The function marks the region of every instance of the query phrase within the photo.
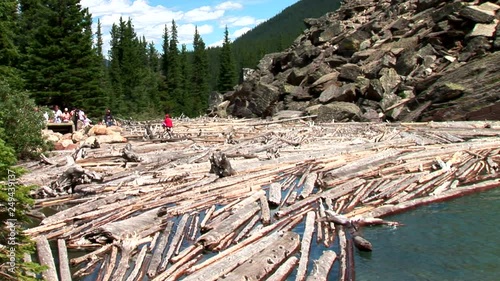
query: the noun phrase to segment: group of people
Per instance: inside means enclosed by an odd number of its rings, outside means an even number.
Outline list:
[[[75,108],[70,111],[66,108],[64,108],[64,111],[61,111],[58,105],[55,105],[53,111],[53,118],[50,120],[48,112],[44,112],[44,116],[47,122],[58,123],[65,123],[74,122],[75,128],[78,128],[78,121],[81,121],[83,123],[83,127],[89,126],[92,122],[85,113],[82,109]],[[111,109],[107,109],[102,121],[107,127],[115,125],[116,121],[111,113]],[[166,112],[162,126],[167,133],[171,134],[173,123],[170,115]]]
[[[53,109],[53,118],[50,120],[48,112],[44,112],[44,117],[47,122],[56,123],[67,123],[74,122],[76,128],[78,120],[82,122],[84,127],[90,125],[92,122],[87,116],[83,110],[75,108],[70,111],[65,107],[63,112],[58,105],[55,105]]]

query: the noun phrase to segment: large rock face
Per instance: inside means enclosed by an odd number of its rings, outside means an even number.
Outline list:
[[[284,110],[301,111],[305,114],[318,115],[318,121],[407,121],[499,119],[500,102],[500,1],[370,0],[347,0],[338,11],[329,13],[318,19],[305,19],[307,28],[285,52],[266,55],[255,70],[247,70],[243,84],[237,86],[234,92],[224,94],[225,113],[238,117],[270,117]]]

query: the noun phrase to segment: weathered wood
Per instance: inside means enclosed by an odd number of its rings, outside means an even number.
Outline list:
[[[34,239],[36,243],[37,250],[39,262],[42,266],[47,266],[47,269],[42,272],[42,277],[46,280],[52,280],[56,281],[59,280],[56,269],[53,256],[47,238],[44,236],[39,236]]]
[[[58,246],[59,262],[59,268],[60,280],[63,281],[68,281],[72,280],[70,271],[68,255],[66,244],[65,240],[61,239],[58,239],[57,242]]]
[[[257,214],[252,217],[252,218],[246,225],[238,234],[234,239],[234,242],[238,242],[246,236],[250,231],[258,222],[260,218],[261,217]]]
[[[287,278],[295,268],[298,262],[298,258],[294,256],[292,256],[283,263],[281,265],[273,274],[266,279],[268,281],[285,281]]]
[[[265,195],[263,193],[259,198],[261,209],[261,215],[262,223],[265,225],[267,225],[271,223],[271,217],[270,208],[268,204],[268,202]]]
[[[154,250],[153,253],[147,272],[148,277],[152,277],[156,276],[159,266],[161,262],[162,256],[169,239],[170,234],[171,234],[174,223],[171,221],[169,221],[166,226],[165,229],[160,237],[158,244]]]
[[[197,239],[197,243],[202,243],[206,248],[211,249],[215,248],[219,244],[223,238],[232,233],[238,228],[250,219],[260,208],[256,202],[252,202],[246,206],[237,210],[230,216],[224,221],[224,223],[204,234]]]
[[[311,173],[307,175],[307,176],[304,183],[303,189],[300,194],[299,197],[303,199],[304,198],[308,197],[312,192],[314,188],[318,177],[317,173]]]
[[[140,270],[141,270],[144,259],[148,250],[148,247],[144,246],[143,246],[135,262],[134,268],[133,269],[128,276],[126,280],[127,281],[132,281],[136,279],[136,278],[139,274]]]
[[[336,253],[334,251],[328,250],[323,252],[323,253],[318,260],[315,260],[313,264],[313,268],[311,272],[308,276],[306,280],[307,281],[327,281],[328,279],[328,275],[337,257]]]
[[[281,185],[278,183],[273,183],[269,186],[269,190],[268,201],[271,207],[276,207],[280,205],[281,203],[281,199],[282,193],[281,195],[282,190],[281,189]]]
[[[210,173],[213,173],[220,177],[224,177],[231,176],[235,174],[235,170],[232,167],[230,162],[225,154],[220,152],[215,152],[217,153],[213,153],[210,157],[210,161],[211,165]]]
[[[103,277],[102,278],[103,281],[113,280],[114,279],[110,279],[115,268],[117,261],[118,250],[119,248],[113,244],[109,261],[106,267],[102,270],[104,273]]]
[[[139,155],[132,150],[132,145],[129,143],[128,143],[121,152],[122,152],[122,156],[126,161],[131,162],[142,162],[143,160]]]
[[[293,233],[290,235],[285,235],[280,240],[266,248],[262,251],[250,257],[244,262],[229,273],[224,276],[224,280],[232,281],[241,280],[265,280],[268,275],[299,248],[300,238],[298,234]]]
[[[340,263],[339,276],[338,281],[343,281],[347,280],[348,275],[347,260],[347,241],[345,233],[344,228],[343,226],[338,226],[337,231],[339,239],[339,245],[340,253],[339,257]]]
[[[186,213],[181,218],[177,226],[176,230],[169,247],[159,267],[159,271],[161,271],[165,270],[178,245],[181,241],[181,238],[185,230],[187,221],[188,221],[190,215]]]
[[[362,217],[380,217],[394,214],[411,209],[415,208],[419,206],[428,204],[447,200],[477,192],[499,187],[500,185],[500,179],[495,179],[473,184],[467,185],[454,189],[443,192],[441,194],[423,197],[394,205],[383,205],[367,212]]]
[[[188,262],[196,256],[198,256],[203,250],[203,245],[199,244],[197,244],[197,245],[191,248],[189,252],[185,253],[181,259],[180,259],[170,267],[159,275],[154,278],[153,281],[156,280],[161,281],[159,280],[164,280],[169,277],[182,267],[182,265],[186,264]]]
[[[315,214],[314,210],[307,213],[304,232],[301,243],[301,253],[299,263],[295,280],[297,281],[301,281],[305,279],[307,271],[307,267],[311,245],[312,236],[314,231]]]
[[[150,245],[152,252],[166,252],[165,246],[174,249],[167,271],[172,272],[165,280],[188,277],[220,262],[219,267],[234,254],[268,236],[270,232],[294,230],[308,212],[315,212],[319,218],[314,224],[318,232],[317,238],[328,247],[334,243],[336,229],[344,225],[352,231],[347,244],[357,241],[360,234],[350,229],[366,225],[379,224],[398,225],[372,216],[377,214],[384,215],[406,210],[433,200],[446,200],[461,195],[464,187],[468,190],[463,194],[493,187],[500,160],[498,135],[500,127],[490,122],[460,123],[365,124],[361,123],[304,124],[289,122],[266,125],[265,120],[253,120],[256,126],[248,126],[249,120],[233,120],[203,119],[203,124],[194,119],[178,120],[176,132],[182,137],[169,143],[166,150],[164,144],[138,140],[128,140],[134,147],[133,153],[145,160],[123,167],[122,150],[127,144],[103,144],[102,148],[88,149],[86,157],[78,160],[77,165],[106,176],[101,183],[93,182],[75,185],[75,190],[82,194],[37,200],[37,207],[48,206],[55,208],[68,203],[74,205],[44,219],[44,224],[26,231],[31,236],[45,235],[49,239],[66,239],[67,246],[94,250],[101,242],[103,251],[96,251],[82,260],[87,262],[78,273],[84,275],[99,270],[99,279],[113,279],[116,265],[121,273],[126,272],[125,259],[116,261],[122,250],[109,251],[111,239],[118,245],[132,233],[118,230],[119,225],[135,230],[138,237],[156,239]],[[202,234],[196,230],[196,217],[192,218],[176,243],[159,246],[167,220],[207,210],[201,225],[208,232],[227,227],[228,219],[249,204],[257,205],[257,210],[239,225],[234,225],[221,236],[209,259],[206,252],[193,256],[193,260],[182,264],[176,264],[198,244],[191,245],[183,250],[181,239],[198,239]],[[25,165],[31,173],[23,176],[22,181],[42,185],[59,177],[73,164],[71,154],[62,152],[47,158],[52,164],[29,163]],[[212,151],[225,155],[231,162],[231,168],[239,173],[222,178],[210,173],[211,165],[208,157]],[[133,223],[135,218],[159,207],[164,207],[162,215],[153,220]],[[267,216],[266,205],[282,205],[272,220]],[[307,192],[309,178],[316,174],[317,193]],[[337,224],[325,219],[326,213],[324,204],[337,215]],[[255,193],[268,188],[268,204],[263,205],[262,196]],[[136,278],[141,279],[151,263],[147,260]],[[111,226],[115,238],[109,239],[102,231]],[[348,262],[346,280],[353,280],[352,267]],[[130,260],[136,260],[137,247],[128,253]],[[468,189],[480,182],[491,182],[485,186]],[[274,186],[278,199],[271,200],[271,190]],[[46,186],[45,192],[57,196],[57,192]],[[284,208],[293,198],[295,203]],[[352,255],[346,253],[348,261]]]
[[[204,229],[207,223],[211,218],[211,216],[214,212],[216,208],[216,206],[215,205],[211,205],[213,206],[209,209],[207,211],[204,218],[203,219],[200,224],[200,229]]]
[[[254,243],[241,248],[238,251],[230,253],[232,254],[226,258],[218,260],[211,264],[196,271],[191,272],[184,280],[187,281],[191,281],[195,280],[204,281],[217,280],[221,276],[228,273],[240,264],[248,259],[248,257],[252,256],[273,245],[284,239],[288,239],[288,237],[296,237],[296,234],[292,232],[287,232],[283,234],[274,233],[261,239]]]

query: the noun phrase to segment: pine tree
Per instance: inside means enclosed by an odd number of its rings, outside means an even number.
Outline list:
[[[18,70],[16,68],[19,57],[18,47],[15,45],[17,24],[16,26],[17,18],[17,1],[13,0],[6,0],[1,2],[0,3],[0,27],[0,79],[4,79],[12,86],[20,87],[22,83],[20,79]]]
[[[190,116],[194,116],[194,107],[196,106],[192,97],[192,93],[190,77],[191,77],[191,65],[188,57],[188,53],[186,45],[182,43],[180,57],[181,81],[181,100],[183,105],[182,110],[186,115]]]
[[[48,104],[57,104],[65,106],[85,104],[86,98],[100,96],[100,91],[97,74],[98,65],[93,47],[91,26],[92,20],[87,8],[82,10],[79,0],[68,0],[63,2],[54,0],[41,1],[31,0],[21,0],[21,34],[26,34],[19,40],[24,52],[23,75],[27,82],[27,88],[32,91],[37,103]]]
[[[199,115],[206,111],[208,107],[208,100],[210,88],[209,82],[208,59],[207,53],[205,48],[205,44],[198,31],[196,26],[194,35],[193,46],[193,50],[192,73],[191,80],[192,88],[193,110],[193,114]]]
[[[221,92],[231,91],[236,83],[236,77],[234,61],[231,50],[231,43],[229,37],[229,33],[226,25],[224,36],[224,41],[222,47],[220,51],[220,68],[217,88]]]
[[[116,111],[125,111],[124,99],[122,91],[123,87],[123,83],[121,73],[121,62],[123,57],[123,53],[121,43],[122,32],[118,25],[113,24],[110,32],[111,36],[110,47],[109,54],[108,54],[110,62],[109,63],[108,73],[110,81],[112,91],[110,99],[108,100],[109,104],[107,106],[112,108]],[[123,20],[120,17],[120,25]]]
[[[184,108],[184,103],[182,95],[182,75],[180,66],[180,62],[178,46],[178,42],[177,27],[174,20],[172,20],[171,33],[171,37],[169,42],[169,46],[167,58],[167,77],[166,77],[168,89],[169,96],[168,97],[168,106],[171,110],[173,114],[181,114]]]
[[[161,108],[162,106],[164,111],[166,108],[169,112],[169,108],[168,99],[169,98],[168,91],[168,83],[167,79],[168,75],[168,71],[169,59],[168,60],[169,46],[170,42],[169,41],[168,26],[165,24],[163,36],[162,51],[163,52],[161,56],[160,62],[160,66],[162,81],[161,79],[159,87],[160,89],[159,97],[161,104]]]

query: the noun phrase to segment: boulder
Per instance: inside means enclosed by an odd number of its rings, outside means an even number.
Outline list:
[[[316,121],[325,123],[332,122],[361,121],[361,112],[360,108],[356,105],[352,103],[342,102],[333,102],[325,105],[318,105],[307,108],[306,111],[309,115],[317,115]]]
[[[76,143],[81,142],[83,140],[87,138],[82,131],[76,131],[72,134],[72,138],[71,136],[73,142]]]
[[[123,143],[127,142],[127,139],[124,137],[120,135],[97,135],[96,138],[99,143]]]
[[[88,134],[89,136],[98,135],[106,135],[108,131],[105,125],[95,125],[89,130]]]
[[[495,12],[478,6],[465,6],[464,8],[460,10],[459,14],[463,17],[473,21],[477,23],[491,23],[495,18]]]
[[[340,72],[338,76],[339,81],[340,80],[354,82],[357,78],[362,72],[361,68],[358,65],[354,64],[346,64],[340,67]]]
[[[326,104],[330,102],[335,101],[353,102],[356,98],[356,88],[354,84],[346,84],[340,87],[336,85],[332,84],[334,85],[331,85],[326,89],[321,94],[319,98],[319,102],[323,104]]]

